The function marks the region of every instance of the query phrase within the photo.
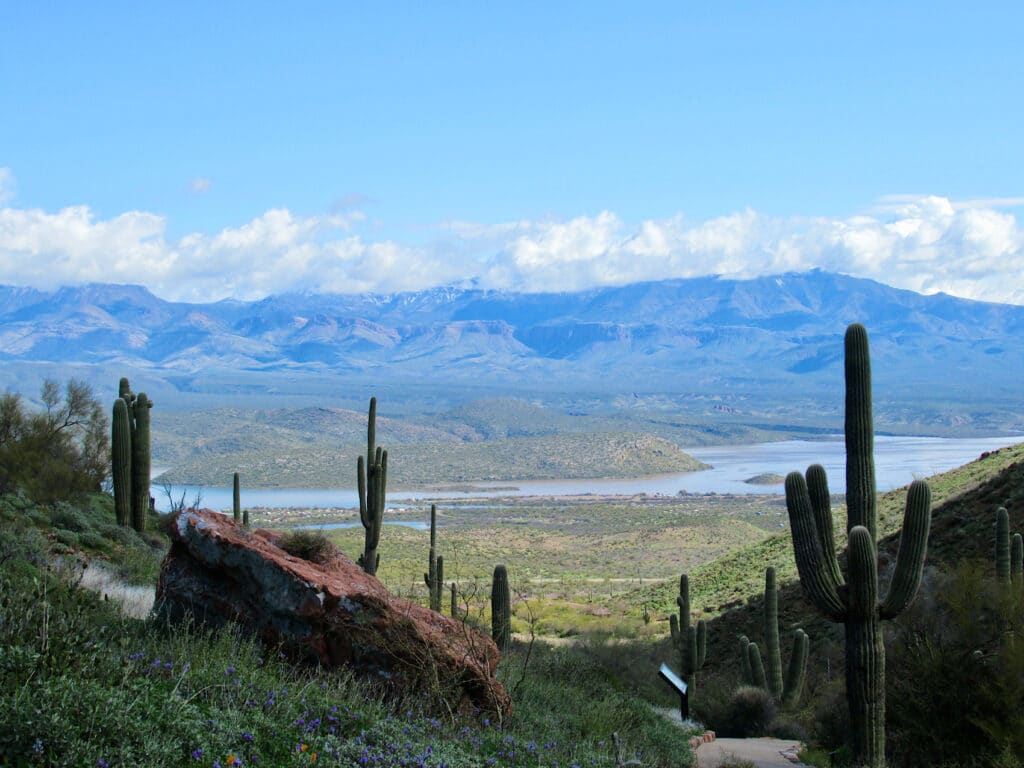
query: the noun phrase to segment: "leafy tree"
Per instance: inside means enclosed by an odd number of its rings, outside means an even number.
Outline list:
[[[109,428],[106,413],[86,383],[73,379],[68,381],[63,391],[56,382],[47,379],[41,391],[42,410],[28,408],[20,394],[8,392],[0,397],[0,494],[20,493],[37,501],[47,503],[98,490],[109,472]]]

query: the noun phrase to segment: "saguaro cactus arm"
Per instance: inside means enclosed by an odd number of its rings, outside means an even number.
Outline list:
[[[794,554],[802,587],[808,598],[821,612],[831,619],[840,622],[845,620],[846,606],[839,593],[840,584],[835,581],[835,570],[827,560],[836,558],[834,552],[822,552],[822,539],[818,534],[814,511],[804,476],[797,472],[791,472],[785,480],[785,493],[791,528]]]
[[[846,468],[847,488],[846,498],[848,513],[847,532],[851,531],[855,526],[860,525],[866,527],[874,542],[877,535],[876,527],[877,505],[873,449],[873,417],[871,397],[871,372],[867,332],[863,325],[856,323],[849,326],[844,337],[846,394],[845,413]]]
[[[931,491],[927,483],[916,479],[908,490],[903,523],[895,571],[887,596],[880,608],[880,616],[884,619],[894,618],[914,599],[920,585],[926,555],[931,517]]]
[[[800,698],[805,678],[809,646],[809,638],[803,630],[797,629],[794,634],[794,642],[786,675],[782,700],[783,706],[787,707],[796,703]]]

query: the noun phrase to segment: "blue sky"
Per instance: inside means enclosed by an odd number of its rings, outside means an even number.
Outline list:
[[[6,4],[0,15],[0,282],[44,286],[93,280],[140,282],[167,297],[203,299],[234,295],[249,298],[280,290],[400,290],[468,279],[494,287],[542,290],[710,273],[742,276],[818,266],[921,289],[1024,304],[1021,214],[1024,210],[1024,45],[1024,5],[1017,3],[643,3],[308,3],[106,3]]]

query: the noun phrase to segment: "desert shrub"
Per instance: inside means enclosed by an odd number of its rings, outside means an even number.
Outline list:
[[[50,522],[53,527],[79,533],[94,530],[91,522],[83,511],[66,502],[58,502],[50,508]]]
[[[98,551],[108,551],[110,548],[110,542],[101,534],[92,530],[88,530],[78,534],[79,541],[81,546],[88,549]]]
[[[54,530],[54,537],[58,543],[62,544],[66,547],[71,548],[76,548],[80,546],[80,541],[78,533],[68,530],[59,528]]]
[[[750,686],[740,686],[733,693],[720,722],[715,723],[717,733],[722,736],[743,738],[765,736],[775,719],[776,711],[775,703],[770,693],[762,688]]]
[[[19,560],[24,561],[34,566],[40,566],[46,563],[47,555],[47,542],[42,533],[35,527],[0,526],[0,564],[10,560]]]
[[[322,531],[309,529],[295,529],[281,536],[277,543],[280,548],[292,555],[308,561],[320,564],[328,562],[339,550],[330,542]]]
[[[1019,586],[1007,591],[996,583],[991,563],[962,563],[950,572],[931,573],[923,596],[895,626],[887,661],[887,725],[890,757],[894,765],[928,764],[967,765],[976,760],[989,765],[998,758],[1024,760],[1024,599]]]
[[[92,491],[98,491],[109,470],[109,436],[106,412],[87,384],[71,379],[63,390],[53,381],[45,381],[41,392],[42,410],[37,412],[27,408],[20,395],[8,392],[0,396],[0,493],[22,493],[38,502],[52,502],[80,496]]]

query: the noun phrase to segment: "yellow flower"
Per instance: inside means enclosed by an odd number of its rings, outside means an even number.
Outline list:
[[[236,762],[236,758],[233,754],[229,754],[226,760],[227,765],[231,766],[232,765]]]
[[[314,752],[311,755],[311,762],[315,763],[317,760],[317,754],[318,753]]]
[[[300,746],[300,752],[306,752],[308,748],[307,744],[303,743]]]

